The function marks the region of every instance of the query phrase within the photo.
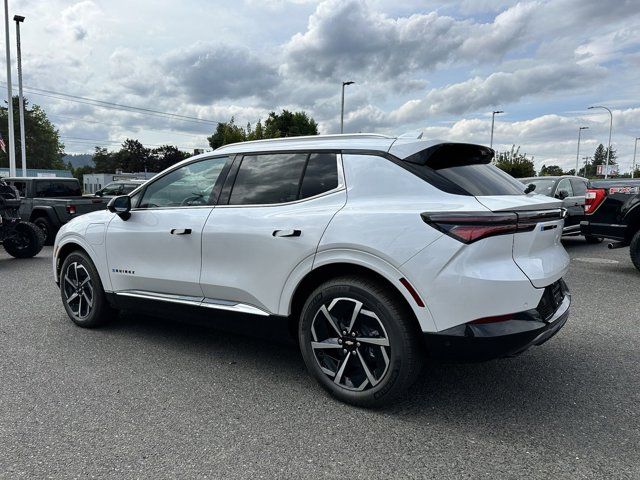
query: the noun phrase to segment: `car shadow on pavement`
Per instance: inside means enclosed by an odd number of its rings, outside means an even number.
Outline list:
[[[612,408],[601,406],[614,403],[607,392],[607,385],[615,381],[610,372],[601,372],[588,351],[576,344],[557,343],[535,347],[518,357],[478,363],[456,364],[427,361],[425,369],[406,397],[386,408],[378,410],[378,414],[398,416],[420,423],[478,421],[509,429],[519,425],[560,425],[569,417],[598,417]],[[99,330],[109,335],[135,338],[160,349],[168,349],[175,355],[203,356],[206,368],[215,367],[207,362],[231,364],[258,378],[266,378],[278,371],[278,379],[304,395],[327,397],[324,391],[309,378],[297,346],[283,327],[259,331],[256,320],[235,321],[234,325],[204,325],[199,322],[165,319],[126,311],[119,319]],[[254,388],[233,382],[222,388],[235,389]]]

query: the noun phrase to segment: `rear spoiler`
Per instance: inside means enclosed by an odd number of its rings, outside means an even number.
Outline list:
[[[443,168],[479,164],[490,164],[496,153],[493,149],[480,145],[461,143],[442,143],[427,148],[405,158],[402,160],[407,162],[419,165],[425,165],[435,170]]]

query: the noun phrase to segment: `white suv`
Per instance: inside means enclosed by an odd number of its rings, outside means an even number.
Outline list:
[[[416,377],[425,356],[461,359],[486,359],[514,355],[549,339],[565,324],[571,299],[562,278],[570,261],[560,242],[564,213],[557,199],[523,192],[524,186],[492,165],[493,150],[481,146],[362,134],[288,138],[227,145],[215,151],[190,158],[164,171],[129,195],[113,198],[107,210],[84,215],[64,225],[57,235],[54,252],[54,271],[65,309],[72,320],[82,327],[99,326],[121,308],[177,308],[177,315],[252,314],[258,322],[268,322],[271,316],[285,316],[297,332],[301,353],[310,372],[324,388],[343,401],[360,405],[382,405],[404,392]]]

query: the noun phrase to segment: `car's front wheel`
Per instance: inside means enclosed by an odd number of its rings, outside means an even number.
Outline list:
[[[91,260],[84,252],[75,251],[65,258],[60,273],[60,293],[65,310],[72,321],[79,326],[89,328],[100,326],[109,320],[117,314],[108,303],[97,271]]]
[[[375,281],[351,276],[334,279],[322,284],[310,295],[303,308],[299,326],[299,338],[301,351],[308,370],[326,390],[342,401],[361,406],[380,406],[390,402],[403,394],[415,380],[421,369],[423,354],[419,331],[406,305],[385,286]]]

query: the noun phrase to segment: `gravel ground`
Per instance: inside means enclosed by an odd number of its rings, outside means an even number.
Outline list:
[[[383,410],[370,411],[347,406],[329,398],[306,373],[298,350],[293,344],[206,327],[127,313],[105,328],[91,331],[75,327],[67,318],[51,275],[51,248],[46,248],[37,258],[19,261],[0,252],[0,478],[298,478],[458,478],[640,478],[640,350],[638,341],[640,273],[633,268],[626,249],[608,251],[604,245],[586,245],[580,237],[565,243],[573,261],[567,279],[574,301],[569,322],[554,339],[518,357],[479,364],[461,365],[430,363],[407,400]]]

